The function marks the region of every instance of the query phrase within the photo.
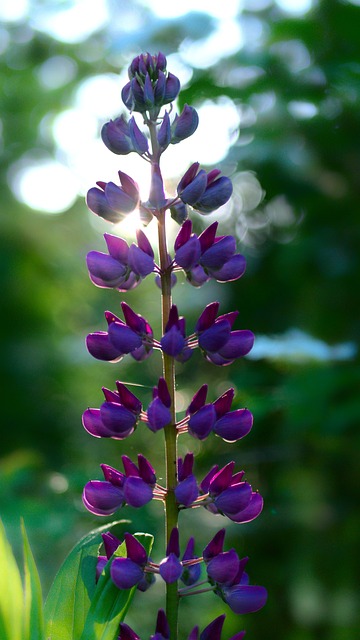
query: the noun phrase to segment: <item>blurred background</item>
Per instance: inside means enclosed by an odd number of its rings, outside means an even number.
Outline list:
[[[143,51],[166,53],[170,70],[180,77],[183,87],[176,109],[186,102],[198,108],[201,123],[196,134],[164,155],[163,165],[169,191],[192,161],[219,167],[234,180],[234,198],[215,216],[192,216],[197,231],[218,217],[221,233],[234,233],[249,265],[243,279],[228,285],[209,284],[196,291],[180,280],[173,295],[191,328],[204,305],[217,298],[223,311],[240,309],[237,328],[252,328],[258,339],[248,358],[220,370],[195,355],[178,373],[179,408],[185,408],[194,392],[207,380],[212,401],[231,385],[237,390],[234,408],[247,406],[255,416],[254,428],[245,440],[230,446],[211,437],[200,447],[185,436],[179,443],[182,454],[191,446],[198,454],[195,467],[200,478],[213,464],[234,460],[265,498],[264,514],[251,524],[228,526],[227,543],[249,558],[250,581],[267,586],[270,600],[264,610],[240,619],[228,611],[224,639],[245,627],[248,638],[296,640],[353,640],[359,627],[359,355],[359,323],[360,23],[360,0],[190,0],[174,3],[163,0],[0,0],[0,195],[1,386],[0,513],[16,552],[20,553],[19,517],[23,515],[46,593],[60,563],[79,537],[105,521],[86,512],[80,499],[84,483],[100,476],[100,462],[119,467],[121,453],[149,452],[160,479],[163,475],[162,448],[143,425],[124,444],[93,439],[81,427],[81,414],[88,406],[97,407],[102,403],[101,385],[113,388],[116,378],[139,385],[138,394],[146,405],[162,366],[158,354],[141,366],[129,358],[116,366],[90,359],[83,342],[87,332],[105,328],[104,309],[119,312],[119,293],[95,288],[88,279],[85,258],[88,249],[104,250],[103,233],[113,229],[87,211],[83,196],[96,180],[113,181],[119,168],[132,175],[146,194],[148,166],[138,158],[113,156],[100,141],[101,125],[124,111],[120,96],[132,57]],[[196,623],[202,628],[224,610],[220,600],[209,594],[183,602],[184,634]],[[120,515],[131,520],[127,530],[161,531],[153,553],[154,561],[162,555],[162,510],[158,502],[144,510],[124,509]],[[159,295],[150,278],[125,299],[158,330]],[[199,551],[226,521],[199,510],[182,515],[183,537],[200,530]],[[155,626],[151,607],[162,606],[162,585],[137,600],[144,616],[142,629],[134,619],[135,630],[145,639]],[[132,241],[136,225],[127,221],[114,230]],[[155,230],[150,224],[146,232],[153,239]]]

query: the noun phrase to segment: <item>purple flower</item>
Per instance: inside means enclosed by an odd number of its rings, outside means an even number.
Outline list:
[[[133,243],[130,247],[124,239],[108,234],[103,234],[108,248],[109,254],[96,251],[89,252],[87,256],[87,263],[90,279],[96,286],[104,288],[115,288],[121,291],[125,291],[135,288],[141,281],[145,277],[149,274],[154,271],[155,267],[153,250],[146,236],[140,229],[136,232],[138,244]]]
[[[187,561],[194,560],[198,558],[198,557],[194,555],[194,546],[195,542],[192,536],[188,541],[185,551],[182,558],[183,570],[180,580],[187,586],[190,586],[194,584],[199,580],[201,573],[201,568],[200,563],[192,564],[187,564]]]
[[[172,74],[166,72],[166,57],[160,52],[156,57],[146,53],[138,56],[133,60],[129,68],[129,81],[124,87],[122,91],[122,99],[127,108],[131,111],[136,111],[142,113],[156,109],[156,115],[160,110],[161,106],[168,104],[174,101],[178,94],[180,89],[180,83],[178,78]]]
[[[145,549],[137,539],[129,533],[125,533],[124,537],[126,546],[126,557],[115,557],[111,563],[110,572],[111,578],[115,585],[120,589],[129,589],[137,585],[142,580],[144,573],[144,569],[147,563],[148,557]]]
[[[179,317],[176,305],[172,305],[169,314],[169,318],[165,328],[165,332],[160,342],[163,352],[173,357],[180,362],[184,362],[190,358],[192,354],[192,350],[187,346],[187,342],[185,336],[185,318]]]
[[[126,121],[123,115],[113,121],[111,120],[102,126],[101,136],[104,143],[109,150],[116,154],[122,155],[126,155],[135,150],[130,135],[129,125]]]
[[[175,489],[175,496],[178,503],[187,507],[191,505],[198,496],[199,492],[196,479],[192,472],[194,459],[194,454],[189,452],[185,456],[183,461],[182,457],[178,459],[178,483]]]
[[[228,551],[223,552],[211,559],[207,566],[207,573],[209,578],[213,581],[221,584],[232,583],[238,572],[240,563],[239,558],[235,550],[232,549]]]
[[[234,322],[238,314],[237,311],[229,313],[216,317],[219,306],[219,302],[213,302],[206,307],[200,316],[195,327],[195,333],[198,338],[198,344],[207,360],[217,365],[225,365],[230,364],[237,358],[246,355],[252,348],[254,341],[254,336],[252,332],[248,330],[231,331]]]
[[[139,200],[139,191],[137,183],[129,176],[122,172],[118,171],[121,185],[120,187],[111,182],[107,183],[103,182],[97,182],[98,187],[94,187],[89,190],[87,194],[87,206],[92,212],[110,222],[115,223],[119,222],[137,207]]]
[[[245,271],[246,263],[244,256],[235,253],[236,249],[236,242],[233,236],[222,236],[216,237],[217,221],[208,227],[198,236],[192,232],[192,224],[191,220],[186,220],[182,225],[174,244],[176,264],[184,269],[190,283],[194,286],[200,286],[211,278],[221,282],[232,281],[241,277]]]
[[[103,392],[106,400],[99,409],[88,408],[83,415],[83,425],[87,432],[96,437],[106,437],[121,440],[132,434],[137,424],[141,411],[141,401],[127,389],[123,383],[116,381],[117,391],[113,391],[103,388]]]
[[[85,507],[93,514],[103,516],[112,515],[118,509],[127,504],[137,508],[142,506],[151,500],[153,496],[153,492],[156,482],[156,477],[153,469],[151,465],[144,456],[138,453],[138,467],[127,456],[123,455],[122,458],[125,474],[105,464],[101,465],[105,480],[101,481],[96,480],[88,482],[85,486],[83,493],[83,500]]]
[[[242,480],[244,472],[232,473],[235,463],[231,462],[220,470],[217,470],[217,466],[213,467],[207,476],[205,477],[200,486],[202,491],[209,494],[212,502],[204,506],[214,513],[219,513],[226,516],[233,521],[239,523],[249,522],[254,519],[261,513],[263,505],[263,499],[257,492],[253,492],[250,484]]]
[[[199,118],[196,110],[192,107],[186,104],[185,104],[181,113],[180,116],[177,113],[171,126],[171,144],[176,144],[190,136],[195,132],[198,126]]]
[[[177,188],[178,195],[184,203],[189,204],[200,213],[206,214],[211,212],[218,208],[227,202],[231,196],[233,190],[231,180],[225,176],[219,177],[220,171],[215,169],[206,174],[204,170],[198,171],[199,167],[199,163],[193,163],[184,175],[180,181]]]
[[[97,559],[96,574],[96,581],[98,581],[102,572],[106,565],[109,560],[115,552],[122,542],[112,534],[109,532],[107,532],[102,534],[103,541],[105,553],[107,555],[99,555]]]
[[[160,574],[166,583],[173,583],[179,579],[183,571],[183,566],[179,559],[180,554],[179,541],[179,534],[178,530],[175,526],[171,532],[166,551],[166,557],[160,562],[159,569]]]
[[[125,322],[110,312],[105,312],[105,317],[108,324],[108,332],[97,332],[87,335],[86,343],[89,353],[96,358],[102,360],[115,362],[120,360],[125,354],[130,353],[135,360],[140,361],[145,359],[151,355],[153,348],[153,333],[151,328],[147,321],[141,316],[136,314],[125,302],[121,303],[125,319]]]
[[[223,625],[225,619],[225,615],[221,615],[209,624],[203,631],[200,635],[200,640],[221,640],[221,633]],[[232,636],[229,640],[242,640],[245,634],[245,630]],[[193,636],[191,639],[189,635],[188,640],[197,640],[197,636]]]
[[[156,432],[170,423],[172,418],[170,410],[171,404],[171,399],[165,379],[161,377],[159,380],[158,386],[153,388],[153,400],[148,407],[147,412],[147,425],[151,431]]]
[[[153,333],[151,327],[143,317],[137,314],[123,301],[121,305],[124,315],[125,323],[116,319],[109,324],[109,338],[111,343],[123,354],[131,353],[135,359],[143,359],[143,351],[145,350],[147,357],[152,349],[152,341]]]

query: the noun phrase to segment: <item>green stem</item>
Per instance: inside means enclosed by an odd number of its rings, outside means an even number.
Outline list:
[[[167,384],[171,399],[171,421],[165,428],[165,454],[166,476],[165,523],[166,545],[168,543],[172,529],[178,525],[178,515],[179,511],[174,492],[177,482],[177,441],[175,395],[175,359],[163,353],[163,376]],[[155,213],[158,220],[158,241],[161,276],[161,290],[162,336],[165,332],[165,327],[168,321],[170,309],[172,304],[171,285],[171,271],[168,257],[165,218],[166,210],[160,209]],[[171,584],[166,584],[166,614],[170,630],[171,640],[178,640],[178,617],[179,601],[177,581]],[[158,192],[158,180],[162,181],[159,164],[161,152],[157,138],[156,122],[149,119],[145,122],[149,129],[152,151],[151,157],[152,183],[150,193],[154,195]]]
[[[175,359],[163,353],[163,376],[167,384],[171,398],[171,423],[165,427],[165,446],[166,480],[167,493],[165,503],[165,517],[166,543],[168,543],[171,531],[178,523],[178,506],[176,502],[174,490],[177,483],[177,444],[176,421],[175,392]],[[164,334],[172,302],[171,291],[171,271],[168,267],[165,221],[165,212],[161,212],[158,218],[158,229],[161,275],[162,303],[162,333]],[[166,613],[170,629],[170,636],[172,640],[178,640],[178,612],[179,602],[177,582],[166,585]]]

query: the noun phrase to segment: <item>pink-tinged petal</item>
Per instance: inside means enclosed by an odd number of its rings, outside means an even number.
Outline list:
[[[219,302],[213,302],[206,306],[197,321],[195,328],[195,332],[198,333],[202,332],[210,327],[214,324],[219,307]]]
[[[147,554],[145,549],[143,546],[135,537],[128,533],[125,533],[124,537],[126,545],[127,557],[137,564],[141,566],[145,565],[147,561]]]
[[[188,242],[191,236],[192,230],[192,221],[188,218],[181,226],[174,243],[174,248],[175,252]]]
[[[217,419],[221,418],[224,414],[230,411],[232,402],[234,397],[234,389],[230,388],[225,392],[213,403],[216,413]]]
[[[203,631],[200,636],[200,640],[220,640],[221,636],[221,633],[225,619],[225,615],[221,615],[208,625]]]
[[[106,554],[107,559],[110,559],[113,554],[117,550],[121,543],[121,541],[115,536],[110,532],[106,532],[102,534],[102,536],[103,542]]]
[[[220,529],[204,549],[202,555],[207,564],[211,559],[215,557],[219,554],[222,553],[223,549],[225,534],[226,533],[225,528]]]
[[[170,629],[166,616],[165,612],[163,609],[159,609],[157,617],[156,628],[155,630],[157,634],[160,634],[161,638],[161,640],[169,640],[170,638]]]
[[[215,240],[216,232],[218,225],[217,221],[210,225],[200,234],[199,239],[202,253],[203,253],[212,246]]]
[[[116,260],[123,264],[127,264],[128,258],[128,252],[129,248],[127,242],[122,238],[109,234],[105,233],[104,236],[108,249],[110,255]]]
[[[127,194],[137,203],[139,196],[139,189],[138,185],[130,176],[120,170],[118,173],[122,187]]]
[[[120,634],[118,638],[118,640],[141,640],[140,638],[128,625],[124,623],[120,623]]]
[[[155,470],[149,461],[142,454],[138,454],[138,465],[140,477],[148,484],[151,486],[155,486],[156,480]]]
[[[222,492],[226,489],[232,484],[232,473],[235,465],[235,461],[231,461],[221,469],[215,474],[213,476],[210,482],[209,490],[212,495],[215,495]]]
[[[206,401],[208,386],[207,384],[204,384],[194,395],[190,404],[186,412],[188,416],[192,414],[199,410],[202,406],[203,407]]]
[[[124,384],[117,380],[116,384],[119,396],[120,402],[128,409],[137,415],[141,412],[142,405],[140,401]]]
[[[140,249],[145,253],[152,258],[154,258],[154,253],[151,245],[147,237],[144,232],[140,229],[139,228],[136,232],[137,242]]]

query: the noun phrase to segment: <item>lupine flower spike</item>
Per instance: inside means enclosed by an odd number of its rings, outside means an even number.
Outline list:
[[[195,536],[183,541],[180,512],[191,509],[195,518],[199,506],[228,523],[244,524],[257,518],[263,507],[263,498],[246,479],[246,474],[232,461],[221,467],[216,461],[203,478],[199,478],[194,452],[190,451],[178,455],[178,436],[187,433],[199,443],[206,439],[216,452],[214,436],[228,443],[240,442],[253,428],[253,416],[231,387],[216,398],[204,383],[195,391],[183,415],[178,415],[176,409],[176,370],[191,358],[204,357],[208,363],[220,367],[230,365],[249,353],[254,343],[254,334],[248,329],[236,328],[238,310],[219,314],[220,302],[207,303],[190,331],[181,310],[172,300],[172,289],[180,279],[197,288],[212,280],[222,283],[238,280],[245,274],[246,258],[237,250],[235,237],[221,234],[216,221],[198,230],[204,216],[227,204],[232,194],[232,181],[217,168],[204,169],[194,161],[178,180],[175,192],[167,193],[159,161],[170,145],[177,145],[196,132],[199,119],[195,109],[186,103],[177,113],[175,102],[180,90],[180,80],[168,70],[166,56],[160,52],[155,55],[144,53],[133,59],[128,70],[128,80],[120,95],[129,115],[121,114],[103,125],[100,136],[108,150],[121,158],[133,152],[148,163],[151,177],[149,195],[143,200],[136,180],[120,169],[116,181],[100,181],[87,192],[87,205],[91,211],[109,223],[119,223],[137,209],[144,227],[152,220],[158,228],[158,245],[155,251],[145,230],[138,229],[135,242],[129,243],[114,232],[104,234],[106,251],[93,250],[86,256],[90,280],[98,288],[115,290],[122,295],[139,286],[145,278],[153,278],[161,294],[161,331],[156,336],[151,326],[157,326],[146,309],[137,311],[121,298],[119,312],[105,311],[106,329],[94,331],[85,338],[88,351],[97,360],[119,363],[129,355],[139,364],[161,351],[162,368],[156,355],[151,360],[153,394],[144,407],[141,390],[137,396],[116,374],[113,390],[103,386],[104,400],[99,408],[87,408],[83,415],[83,426],[92,437],[117,440],[119,446],[137,430],[150,429],[157,452],[164,441],[165,487],[158,483],[151,461],[152,451],[138,454],[136,462],[127,455],[121,455],[122,471],[106,463],[100,464],[104,479],[91,480],[84,486],[83,503],[92,515],[109,517],[121,509],[141,509],[156,499],[165,507],[165,547],[155,563],[135,534],[125,530],[122,541],[109,531],[102,534],[104,551],[98,557],[94,578],[101,585],[100,575],[109,575],[117,590],[146,592],[156,578],[164,582],[166,590],[166,611],[160,606],[151,640],[242,640],[246,632],[241,629],[230,638],[221,637],[225,616],[221,614],[200,631],[200,625],[178,631],[179,605],[183,598],[203,594],[221,599],[231,615],[255,612],[265,605],[267,594],[264,587],[250,584],[245,568],[248,558],[239,556],[236,548],[224,549],[225,528],[220,529],[209,542],[201,539],[206,532],[194,525]],[[140,636],[123,620],[119,627],[118,640],[147,640],[144,635]],[[179,226],[173,247],[169,248],[166,224],[170,216]],[[199,214],[195,231],[191,217],[193,209]]]

